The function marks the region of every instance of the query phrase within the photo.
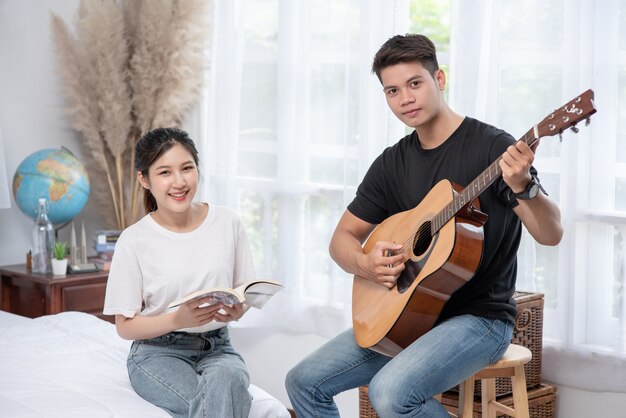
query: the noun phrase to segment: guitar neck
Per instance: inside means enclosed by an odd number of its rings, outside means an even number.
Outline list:
[[[431,225],[431,231],[433,235],[457,214],[463,207],[476,198],[501,176],[502,172],[499,163],[503,157],[499,157],[479,175],[467,186],[460,192],[455,195],[452,201],[441,210],[433,219]],[[536,134],[536,126],[524,134],[518,141],[522,141],[531,147],[539,139]]]

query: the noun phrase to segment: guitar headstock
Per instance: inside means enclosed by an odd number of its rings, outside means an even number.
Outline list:
[[[535,139],[548,136],[561,135],[564,130],[571,128],[575,133],[578,132],[577,123],[586,118],[586,126],[590,121],[590,116],[596,112],[594,101],[594,94],[593,90],[589,89],[563,106],[555,110],[534,127],[533,134]]]

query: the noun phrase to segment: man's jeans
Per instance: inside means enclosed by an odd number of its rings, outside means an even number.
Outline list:
[[[133,342],[127,362],[130,379],[133,387],[140,396],[165,410],[175,417],[221,417],[248,418],[252,398],[248,391],[249,377],[243,359],[231,346],[227,326],[220,329],[199,334],[192,334],[181,332],[174,332],[155,338]]]
[[[290,400],[299,418],[321,418],[340,417],[333,397],[341,392],[364,385],[369,385],[370,402],[380,416],[386,418],[412,417],[449,418],[448,414],[441,404],[432,397],[453,387],[484,367],[500,359],[511,341],[513,327],[511,323],[469,315],[462,315],[444,321],[405,349],[393,359],[357,345],[352,329],[345,331],[304,359],[289,372],[286,381],[286,386]]]

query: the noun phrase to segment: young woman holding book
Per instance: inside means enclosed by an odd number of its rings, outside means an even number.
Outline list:
[[[184,131],[173,128],[158,128],[145,134],[136,145],[135,167],[140,184],[144,187],[144,205],[147,215],[123,231],[116,244],[107,286],[104,314],[114,315],[118,333],[123,338],[133,340],[127,363],[132,386],[139,395],[176,417],[248,417],[251,404],[248,373],[243,360],[230,344],[227,322],[240,319],[248,307],[244,304],[226,305],[214,302],[210,297],[189,301],[172,310],[167,308],[169,303],[199,289],[216,286],[235,287],[255,278],[252,256],[242,222],[234,212],[225,208],[193,201],[198,185],[198,154],[193,142]]]

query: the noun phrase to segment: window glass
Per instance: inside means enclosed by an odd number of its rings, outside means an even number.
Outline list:
[[[309,130],[312,143],[318,144],[355,145],[357,139],[356,132],[358,125],[358,106],[356,102],[358,98],[358,93],[355,89],[355,84],[358,77],[354,67],[343,63],[318,63],[311,65],[311,86],[310,90],[311,104],[310,125]]]
[[[277,264],[276,253],[277,255],[277,204],[276,200],[272,195],[248,190],[241,190],[239,194],[240,211],[242,217],[242,221],[245,226],[255,264],[257,275],[269,275],[276,270]]]
[[[343,55],[350,51],[358,51],[359,47],[359,39],[358,32],[360,13],[359,0],[312,0],[307,11],[310,15],[310,20],[311,30],[309,34],[310,38],[310,52],[315,53],[323,53],[328,56],[336,53]]]
[[[410,32],[424,35],[433,41],[438,52],[440,53],[449,51],[450,39],[451,15],[451,0],[445,0],[441,1],[435,0],[411,0],[410,5]]]
[[[619,9],[617,14],[619,17],[619,28],[618,39],[619,49],[623,51],[626,50],[626,0],[620,0],[619,5]]]
[[[530,51],[545,50],[560,50],[563,45],[563,23],[564,9],[563,0],[556,1],[534,0],[526,0],[522,2],[511,2],[505,1],[496,3],[501,7],[501,13],[499,17],[500,40],[502,49],[515,51],[526,50]]]
[[[545,66],[503,65],[499,69],[498,104],[498,118],[500,126],[505,127],[517,140],[534,126],[544,119],[552,110],[561,105],[562,71],[560,67]],[[556,157],[560,156],[561,148],[558,139],[543,138],[541,142],[540,149],[537,154],[539,158]]]
[[[268,103],[276,103],[277,99],[277,69],[275,63],[257,63],[251,62],[243,66],[243,71],[240,103],[242,116],[239,122],[242,140],[250,139],[276,141],[277,139],[276,129],[277,117],[277,106],[267,106]],[[253,131],[255,135],[245,135]]]
[[[626,212],[626,179],[622,178],[615,179],[615,210],[619,211]]]
[[[278,46],[278,0],[256,0],[245,2],[245,7],[242,9],[245,14],[245,46],[247,54],[268,52],[277,50]]]
[[[616,162],[622,163],[626,163],[626,66],[620,66],[618,71],[617,100],[617,104],[616,133]]]
[[[244,177],[277,178],[277,155],[263,152],[257,152],[241,150],[239,152],[238,167],[237,174]]]
[[[626,227],[624,226],[614,227],[613,270],[613,282],[611,288],[611,292],[612,296],[610,313],[612,318],[623,322],[623,325],[626,325]]]
[[[358,162],[356,159],[347,157],[343,158],[331,157],[313,157],[311,160],[310,177],[311,181],[317,183],[321,183],[341,185],[346,184],[346,185],[357,186],[360,179],[358,179]]]

